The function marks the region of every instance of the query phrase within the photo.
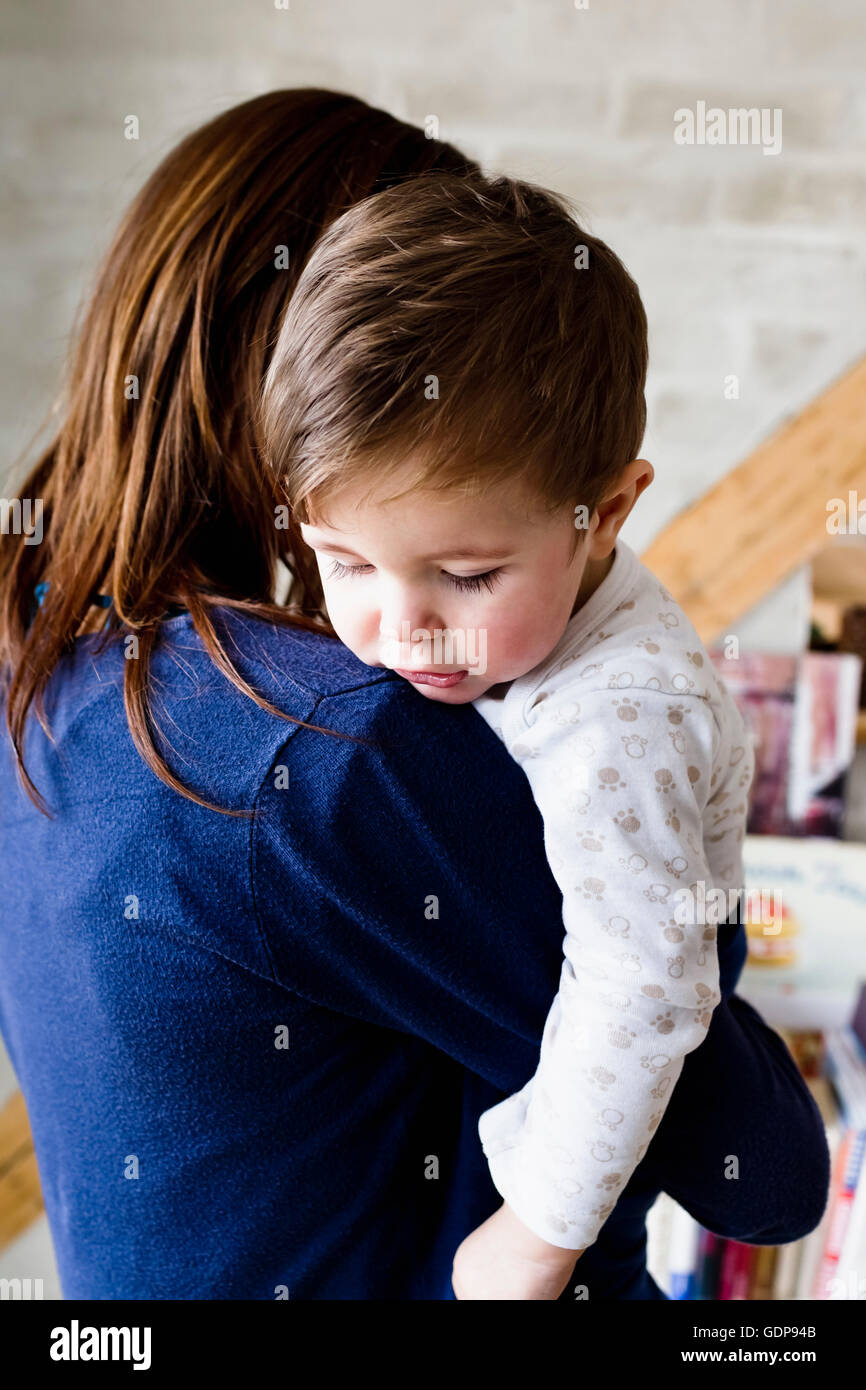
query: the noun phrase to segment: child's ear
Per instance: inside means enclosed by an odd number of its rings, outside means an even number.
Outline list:
[[[611,488],[608,494],[597,506],[598,523],[594,539],[604,547],[611,546],[639,496],[653,482],[654,472],[652,464],[646,459],[638,458],[627,465]]]
[[[652,464],[647,459],[639,458],[632,462],[629,467],[641,470],[635,498],[653,482],[654,478],[654,469]]]

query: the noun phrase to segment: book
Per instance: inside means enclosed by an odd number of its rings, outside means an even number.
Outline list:
[[[647,1266],[651,1275],[670,1298],[680,1300],[810,1300],[814,1298],[866,1297],[866,1136],[850,1126],[847,1118],[860,1116],[861,1084],[866,1073],[866,1051],[850,1026],[837,1038],[785,1030],[785,1041],[795,1059],[802,1057],[812,1069],[818,1059],[827,1060],[827,1073],[808,1075],[805,1079],[824,1122],[832,1166],[831,1189],[821,1223],[808,1236],[780,1247],[755,1245],[724,1238],[704,1228],[663,1191],[647,1215]]]
[[[670,1233],[675,1202],[666,1192],[661,1192],[647,1214],[646,1223],[647,1240],[646,1251],[646,1260],[648,1272],[662,1290],[670,1297],[669,1268],[668,1256],[670,1245]]]
[[[749,1300],[766,1301],[772,1299],[775,1271],[779,1250],[783,1247],[767,1246],[761,1246],[756,1249],[746,1296]]]
[[[826,1238],[821,1258],[818,1263],[812,1295],[815,1300],[824,1300],[831,1296],[848,1227],[855,1195],[863,1164],[864,1149],[866,1145],[866,1131],[847,1128],[833,1166]]]
[[[797,830],[789,804],[792,794],[792,755],[800,656],[770,653],[745,653],[731,660],[720,649],[711,648],[708,653],[717,671],[736,702],[751,736],[755,760],[755,773],[750,794],[747,828],[751,834],[791,835]]]
[[[701,1228],[698,1222],[678,1204],[674,1203],[669,1239],[668,1271],[667,1278],[669,1296],[673,1300],[694,1299],[697,1295],[698,1242]]]
[[[829,1282],[827,1297],[833,1299],[849,1299],[853,1301],[866,1301],[866,1177],[861,1170],[846,1232],[838,1261],[835,1278]]]
[[[803,654],[799,672],[799,698],[795,703],[793,735],[790,811],[801,832],[810,835],[841,836],[845,809],[845,775],[856,753],[856,737],[862,663],[857,655],[808,651]]]
[[[861,989],[850,1026],[860,1046],[864,1055],[866,1055],[866,983]]]
[[[796,1244],[800,1250],[793,1296],[797,1300],[811,1300],[816,1276],[826,1245],[832,1210],[833,1175],[836,1171],[838,1155],[847,1129],[833,1088],[826,1076],[807,1083],[821,1114],[825,1127],[831,1164],[831,1177],[830,1192],[822,1219],[816,1228]],[[781,1297],[778,1291],[774,1289],[775,1297]]]
[[[749,952],[736,991],[757,1009],[772,1028],[818,1032],[847,1025],[854,1014],[866,977],[866,845],[829,838],[806,839],[746,834],[743,845],[745,917],[761,918],[761,905],[768,903],[786,908],[797,926],[794,932],[787,923],[776,935],[772,928],[765,933],[768,942],[780,941],[775,957],[766,951],[762,960],[755,949],[759,945],[749,928]]]
[[[840,837],[844,827],[846,774],[855,756],[857,719],[863,664],[858,654],[809,650],[793,654],[746,652],[733,659],[719,647],[708,650],[714,666],[734,698],[750,732],[755,758],[755,774],[750,794],[747,829],[750,834]]]
[[[833,1088],[845,1125],[852,1130],[866,1130],[866,1058],[852,1028],[843,1027],[827,1031],[825,1038],[825,1073]]]
[[[758,1248],[729,1238],[724,1242],[717,1298],[724,1300],[746,1299],[748,1290],[751,1268]]]
[[[698,1251],[697,1298],[712,1300],[718,1298],[718,1287],[725,1239],[703,1228],[700,1234]]]
[[[772,1288],[769,1297],[774,1300],[791,1301],[795,1298],[803,1252],[803,1241],[795,1241],[779,1247]]]

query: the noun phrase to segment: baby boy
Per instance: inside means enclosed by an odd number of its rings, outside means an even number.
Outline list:
[[[720,995],[716,927],[688,906],[704,889],[739,890],[753,750],[741,716],[684,612],[618,533],[654,471],[638,454],[646,424],[647,321],[636,285],[611,249],[582,230],[561,198],[527,183],[428,173],[366,199],[331,224],[305,265],[281,328],[262,398],[265,439],[301,536],[317,557],[324,607],[337,636],[367,664],[391,668],[428,700],[475,705],[525,771],[542,817],[547,857],[563,896],[564,963],[544,1029],[537,1069],[523,1089],[482,1114],[478,1130],[503,1207],[460,1245],[453,1283],[459,1298],[549,1298],[558,1296],[581,1252],[592,1244],[650,1143],[688,1054],[702,1042]]]

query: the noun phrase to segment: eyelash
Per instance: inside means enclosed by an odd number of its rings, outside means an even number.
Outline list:
[[[456,588],[463,592],[480,592],[482,586],[491,592],[501,578],[501,572],[498,568],[484,573],[473,576],[457,576],[443,571],[450,583]],[[334,559],[329,578],[356,577],[371,567],[345,565]]]

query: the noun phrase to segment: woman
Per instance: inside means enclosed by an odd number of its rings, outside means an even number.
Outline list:
[[[20,492],[43,505],[44,540],[4,534],[0,554],[0,656],[7,735],[0,764],[0,867],[8,906],[0,935],[0,1025],[28,1107],[65,1298],[452,1298],[451,1261],[462,1238],[498,1206],[475,1131],[479,1113],[531,1077],[560,964],[561,901],[545,861],[540,820],[521,772],[473,710],[420,702],[396,676],[361,664],[330,635],[312,562],[259,460],[255,404],[284,306],[315,237],[349,204],[425,168],[475,168],[456,150],[344,94],[275,91],[219,116],[172,151],[131,206],[101,269],[72,364],[64,424]],[[644,1269],[644,1214],[662,1185],[714,1231],[766,1243],[793,1239],[816,1226],[825,1203],[829,1161],[819,1114],[784,1045],[732,991],[743,959],[743,929],[720,932],[724,997],[703,1045],[690,1057],[644,1160],[571,1283],[594,1299],[663,1297]],[[706,1084],[736,1047],[753,1055],[754,1096]],[[740,1182],[726,1182],[721,1155],[739,1155]],[[293,578],[290,609],[278,602],[285,566]]]

